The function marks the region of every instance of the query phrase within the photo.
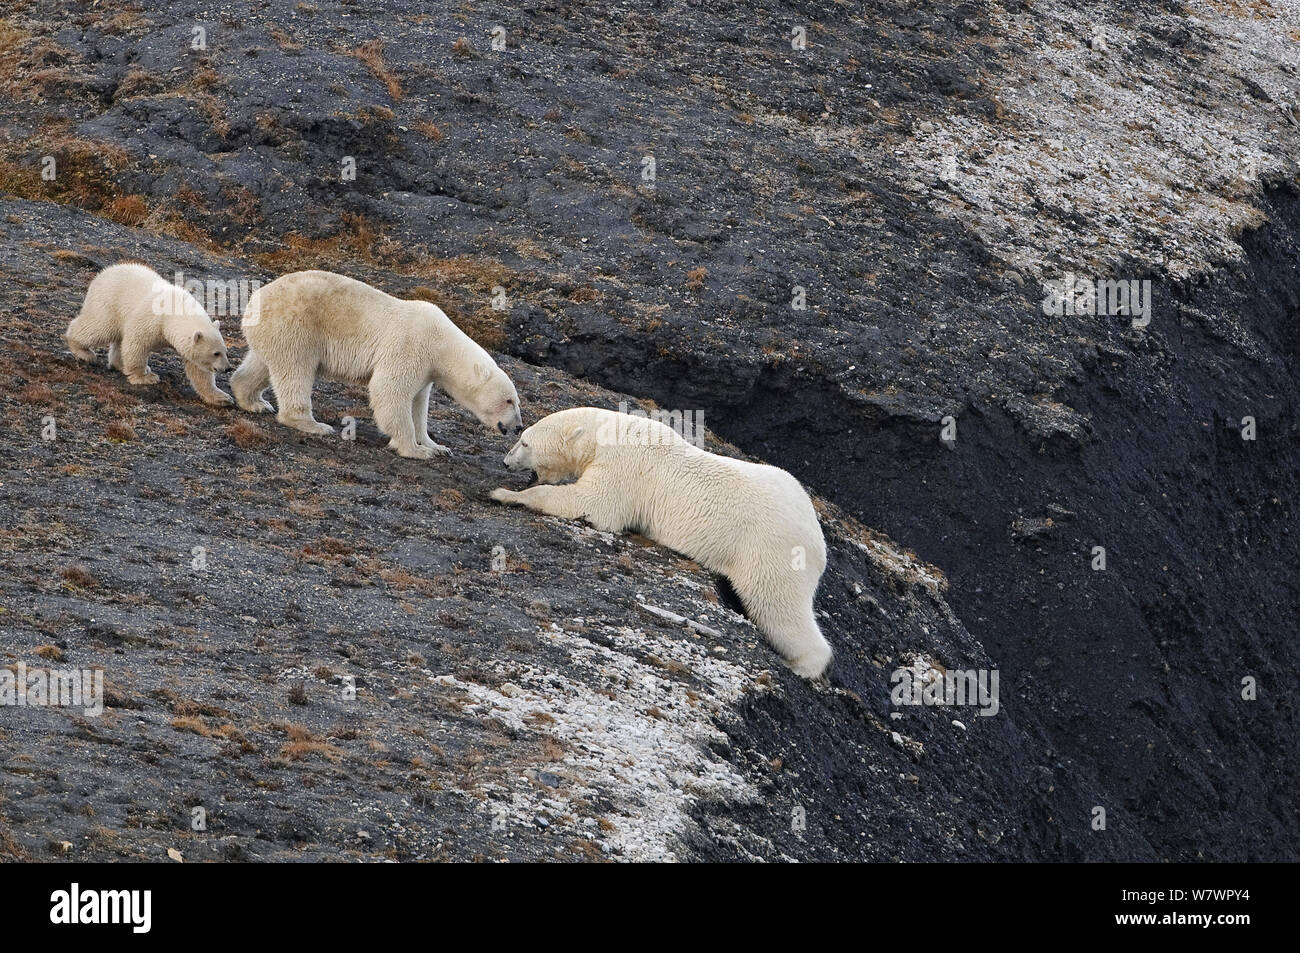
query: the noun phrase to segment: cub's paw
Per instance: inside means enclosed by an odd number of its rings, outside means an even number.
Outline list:
[[[265,413],[274,411],[274,407],[267,401],[259,398],[255,401],[246,402],[240,401],[239,404],[240,408],[249,413]]]
[[[153,372],[149,372],[144,374],[128,375],[128,380],[130,384],[140,386],[158,384],[161,379],[159,375]]]
[[[428,440],[421,440],[419,445],[433,452],[433,454],[440,456],[450,456],[452,452],[449,448],[444,445],[439,444],[430,439]]]
[[[96,356],[94,351],[79,345],[68,342],[71,351],[75,358],[81,361],[88,362],[93,362]]]
[[[232,405],[234,402],[232,397],[228,394],[217,389],[213,394],[204,396],[201,398],[206,404],[223,407]]]
[[[515,491],[505,488],[496,488],[491,492],[490,497],[493,500],[501,503],[512,504],[519,502],[519,494]]]

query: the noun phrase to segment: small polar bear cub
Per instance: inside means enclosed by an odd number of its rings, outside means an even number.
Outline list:
[[[306,271],[287,274],[258,289],[249,300],[242,325],[250,350],[230,380],[238,406],[253,413],[273,409],[261,396],[269,384],[276,395],[279,422],[310,434],[332,434],[335,428],[314,419],[311,400],[312,385],[318,376],[354,384],[367,383],[376,425],[390,438],[389,447],[404,457],[428,459],[451,451],[431,439],[427,430],[430,389],[435,384],[489,427],[508,435],[523,430],[518,394],[512,382],[489,355],[431,302],[395,298],[363,282],[331,272]]]
[[[824,539],[812,502],[798,481],[783,469],[712,454],[688,443],[672,428],[652,419],[595,408],[576,408],[553,413],[525,430],[504,461],[513,470],[535,470],[539,483],[520,492],[498,487],[491,495],[495,501],[522,505],[546,515],[584,519],[603,532],[635,531],[727,577],[751,619],[796,673],[808,679],[824,674],[833,654],[814,617],[813,601],[827,559]]]
[[[74,356],[83,361],[95,361],[95,348],[107,346],[109,365],[125,374],[132,385],[155,384],[161,379],[147,366],[151,353],[168,344],[183,358],[188,379],[204,403],[221,406],[232,404],[232,398],[216,386],[215,373],[231,367],[218,323],[211,320],[202,305],[187,291],[167,281],[143,264],[124,263],[105,268],[92,280],[78,316],[70,324],[64,336]]]

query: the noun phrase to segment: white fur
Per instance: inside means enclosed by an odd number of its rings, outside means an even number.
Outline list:
[[[132,385],[156,384],[160,378],[148,367],[149,354],[167,344],[183,357],[187,377],[203,401],[218,406],[231,404],[231,397],[216,386],[215,372],[231,367],[218,323],[211,320],[201,304],[188,291],[168,282],[144,265],[128,263],[107,267],[92,280],[78,316],[70,324],[64,337],[77,359],[93,362],[96,348],[108,346],[108,364],[126,374]]]
[[[811,679],[823,674],[833,655],[815,620],[812,602],[826,562],[825,541],[811,500],[795,478],[780,468],[719,456],[695,447],[659,421],[593,408],[575,408],[552,414],[527,429],[504,460],[511,469],[535,470],[540,484],[519,492],[498,487],[491,495],[495,501],[522,505],[547,515],[584,519],[605,532],[632,530],[685,555],[728,578],[752,620],[796,673]],[[575,478],[572,484],[548,485]]]
[[[523,429],[519,401],[514,385],[488,354],[431,302],[398,299],[362,282],[328,271],[305,271],[285,275],[258,290],[250,299],[242,324],[250,350],[230,380],[236,400],[242,409],[259,413],[273,409],[261,396],[269,383],[276,396],[279,422],[308,433],[332,434],[333,428],[314,419],[310,399],[316,377],[369,384],[370,402],[376,424],[390,439],[389,446],[402,456],[426,459],[449,450],[433,441],[426,430],[430,387],[435,384],[489,427],[511,435]]]

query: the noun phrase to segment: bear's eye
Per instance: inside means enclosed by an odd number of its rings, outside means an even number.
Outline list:
[[[213,355],[213,357],[218,357],[220,356],[220,352],[214,352]]]

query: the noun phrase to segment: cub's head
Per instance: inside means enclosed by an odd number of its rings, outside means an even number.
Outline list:
[[[523,429],[519,397],[511,380],[485,353],[482,359],[473,364],[471,380],[466,386],[448,391],[455,400],[471,412],[489,429],[495,429],[505,435],[518,435]]]
[[[576,408],[549,415],[523,432],[519,440],[503,460],[511,470],[533,470],[539,483],[555,484],[580,477],[594,457],[597,444],[597,429],[586,408]]]
[[[196,329],[188,340],[187,352],[183,356],[189,361],[213,372],[227,370],[231,367],[225,343],[219,329],[220,321],[213,321],[211,329]]]

